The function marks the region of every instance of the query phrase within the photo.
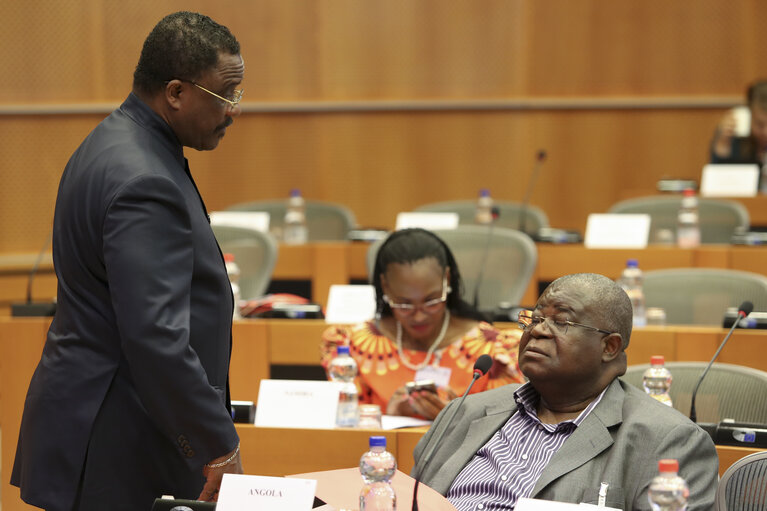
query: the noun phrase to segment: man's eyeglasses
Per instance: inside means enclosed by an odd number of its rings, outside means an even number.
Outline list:
[[[527,332],[531,330],[541,323],[545,323],[551,332],[563,335],[567,332],[568,326],[575,326],[595,331],[609,335],[613,333],[608,331],[591,326],[578,323],[567,320],[544,316],[535,314],[529,310],[522,310],[518,316],[518,324],[519,328]]]
[[[213,92],[193,81],[189,80],[177,79],[180,81],[190,83],[200,89],[224,102],[232,109],[236,108],[240,102],[242,98],[244,91],[243,89],[237,89],[232,92],[231,98],[227,98]]]
[[[401,303],[393,302],[387,295],[383,295],[383,300],[394,310],[398,310],[403,315],[410,315],[414,313],[417,307],[419,308],[424,312],[428,314],[433,314],[439,311],[443,303],[446,302],[448,294],[451,289],[448,285],[446,274],[444,277],[443,275],[442,292],[441,297],[426,301],[419,305],[417,305],[410,303]]]

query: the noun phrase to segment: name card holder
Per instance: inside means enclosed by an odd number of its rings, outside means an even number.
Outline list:
[[[305,479],[233,474],[224,474],[216,507],[216,511],[238,511],[245,510],[274,511],[308,511],[312,509],[317,484],[317,480]]]

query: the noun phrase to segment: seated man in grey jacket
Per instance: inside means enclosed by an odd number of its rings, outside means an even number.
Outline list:
[[[718,477],[718,456],[709,435],[677,411],[647,396],[644,392],[618,379],[626,370],[626,353],[632,326],[632,307],[627,295],[614,281],[597,274],[573,274],[557,279],[544,292],[533,310],[519,316],[524,330],[519,349],[519,365],[529,382],[521,386],[511,385],[468,396],[427,465],[421,457],[432,439],[441,433],[459,400],[446,407],[414,450],[414,476],[421,472],[421,480],[447,497],[460,510],[482,510],[513,509],[521,497],[576,503],[597,504],[600,487],[606,488],[605,506],[628,510],[650,510],[646,491],[656,473],[659,459],[672,458],[679,460],[680,474],[690,487],[689,511],[711,509]]]

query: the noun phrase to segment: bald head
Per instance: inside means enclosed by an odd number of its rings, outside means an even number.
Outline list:
[[[632,326],[633,310],[629,297],[621,287],[614,281],[602,275],[590,273],[579,273],[564,276],[552,282],[545,292],[550,288],[571,289],[577,290],[587,297],[591,306],[599,314],[600,328],[613,332],[619,333],[622,337],[624,350],[628,347]]]

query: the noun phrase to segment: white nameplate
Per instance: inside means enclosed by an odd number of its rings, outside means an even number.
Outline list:
[[[260,382],[255,421],[255,426],[268,427],[322,429],[331,429],[335,427],[338,402],[341,383],[320,381],[286,380],[271,380],[265,379]]]
[[[757,195],[759,175],[759,166],[755,164],[709,164],[704,166],[702,173],[701,186],[700,190],[701,196],[710,197],[752,197]]]
[[[445,212],[441,213],[431,212],[402,212],[397,215],[396,224],[396,230],[419,227],[428,230],[449,230],[457,228],[459,223],[459,216],[457,213]]]
[[[651,217],[646,214],[590,214],[588,218],[584,243],[587,248],[647,248]]]
[[[373,285],[331,285],[329,292],[325,316],[326,323],[333,324],[357,324],[374,318],[376,309],[375,296],[375,291]]]
[[[253,229],[263,232],[269,232],[270,216],[269,212],[257,211],[215,211],[210,213],[210,219],[211,225],[215,225],[241,227]]]
[[[228,473],[223,475],[218,501],[216,507],[217,511],[237,511],[246,510],[273,511],[310,511],[313,505],[317,481],[309,479],[274,477],[233,474]]]
[[[418,370],[415,375],[414,381],[432,380],[437,387],[448,387],[451,374],[451,369],[446,367],[436,366],[427,366]]]

